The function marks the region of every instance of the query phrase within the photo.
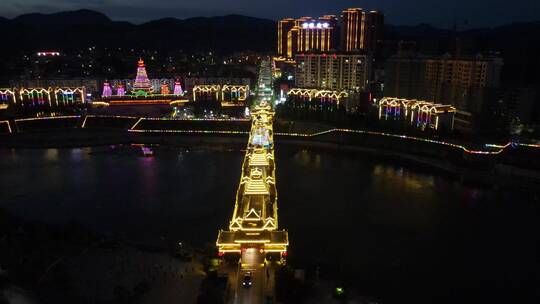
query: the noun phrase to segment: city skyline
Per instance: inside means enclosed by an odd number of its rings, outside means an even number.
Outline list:
[[[287,304],[310,303],[540,303],[537,225],[540,219],[540,140],[540,17],[538,0],[517,0],[511,5],[501,0],[451,1],[405,0],[327,1],[167,0],[1,0],[0,29],[4,45],[0,50],[0,263],[0,303],[34,303]]]
[[[177,18],[182,19],[201,16],[213,16],[233,14],[237,14],[269,19],[276,21],[286,17],[315,16],[329,14],[339,14],[344,8],[353,7],[360,7],[367,10],[375,9],[384,13],[389,24],[400,25],[414,25],[422,23],[427,23],[436,27],[451,28],[455,23],[460,28],[492,27],[510,23],[535,21],[539,20],[538,14],[540,6],[536,1],[526,0],[519,0],[512,3],[512,9],[509,9],[506,1],[499,0],[493,1],[459,1],[441,3],[434,7],[430,1],[425,0],[400,2],[391,0],[375,1],[370,0],[361,2],[344,0],[334,1],[330,3],[320,0],[313,0],[307,5],[306,1],[298,1],[292,4],[284,0],[278,0],[271,3],[252,3],[245,0],[237,0],[229,1],[226,5],[214,0],[204,0],[193,3],[178,3],[174,1],[164,0],[155,2],[149,7],[147,1],[139,0],[116,0],[111,2],[102,0],[78,1],[54,0],[50,1],[38,0],[29,0],[24,3],[14,0],[7,0],[0,3],[0,10],[4,18],[13,18],[19,15],[38,12],[47,14],[63,11],[86,9],[96,10],[105,14],[115,21],[126,21],[136,23],[142,23],[161,18]]]

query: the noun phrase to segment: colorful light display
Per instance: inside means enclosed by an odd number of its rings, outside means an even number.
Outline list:
[[[169,105],[171,101],[171,99],[127,99],[123,100],[112,100],[108,101],[109,106],[110,105],[166,105],[164,104]],[[156,95],[154,96],[158,96],[160,95]]]
[[[278,230],[277,201],[277,194],[275,178],[274,148],[273,141],[273,113],[266,102],[254,109],[252,116],[252,123],[248,141],[247,149],[244,160],[232,218],[227,232],[220,229],[216,243],[220,256],[229,253],[238,253],[248,248],[257,248],[261,254],[265,252],[274,252],[279,253],[283,258],[289,244],[287,231]]]
[[[176,81],[174,85],[174,87],[173,94],[175,95],[179,95],[183,96],[184,95],[184,91],[183,90],[180,82],[178,81]]]
[[[162,84],[161,87],[161,94],[166,95],[170,94],[170,92],[169,85],[167,84]]]
[[[446,146],[458,149],[469,154],[492,155],[500,154],[507,149],[513,147],[524,147],[536,149],[540,149],[540,144],[509,142],[505,144],[485,144],[484,146],[491,149],[487,150],[470,149],[463,145],[450,142],[429,139],[425,138],[381,132],[361,130],[335,128],[313,133],[293,133],[281,132],[271,133],[274,135],[292,137],[315,137],[327,134],[336,133],[361,134],[365,135],[390,137],[407,141],[416,141]],[[108,115],[86,115],[81,127],[85,127],[87,118],[97,117],[133,119],[138,119],[136,123],[128,130],[129,132],[144,133],[164,133],[209,134],[230,134],[243,135],[252,134],[252,132],[244,131],[222,130],[178,130],[156,129],[135,129],[143,120],[152,120],[175,121],[179,120],[190,121],[206,121],[210,122],[215,121],[232,121],[250,121],[247,119],[239,119],[235,118],[219,119],[186,118],[182,119],[154,118],[143,118],[130,116]],[[82,117],[78,115],[70,116],[38,117],[16,119],[15,123],[23,121],[57,119],[78,118]],[[5,123],[9,124],[9,121],[0,121],[0,123]]]
[[[175,101],[178,96],[182,96],[184,93],[179,81],[176,82],[174,86],[174,91],[172,95],[171,93],[169,84],[162,83],[159,90],[154,90],[152,83],[148,77],[144,62],[141,58],[138,62],[136,77],[132,86],[131,90],[127,90],[125,84],[118,84],[115,96],[107,88],[107,94],[102,94],[103,100],[97,102],[93,102],[92,105],[100,106],[127,105],[161,105],[170,104]],[[111,86],[107,82],[103,86]]]
[[[10,101],[14,103],[14,104],[16,103],[15,90],[7,89],[0,89],[0,103],[4,103],[6,104],[10,102]]]
[[[63,105],[73,104],[78,100],[80,100],[80,102],[85,103],[85,96],[86,96],[84,87],[79,87],[81,88],[58,88],[54,90],[54,95],[56,103],[56,105],[59,105],[59,101],[61,101]]]
[[[22,88],[19,92],[21,102],[27,101],[31,105],[42,105],[48,103],[52,107],[51,98],[51,94],[50,89],[40,88]]]
[[[103,86],[102,97],[111,97],[112,95],[112,90],[109,83],[108,82],[104,82]]]
[[[138,62],[137,72],[135,81],[133,85],[133,92],[135,93],[141,91],[146,93],[150,93],[153,92],[153,88],[147,74],[144,62],[141,58]]]
[[[125,89],[123,85],[121,84],[119,84],[117,88],[117,96],[124,96],[125,94]]]
[[[387,120],[391,118],[399,120],[401,119],[410,121],[410,123],[420,127],[429,127],[438,130],[441,124],[447,129],[452,130],[454,126],[454,115],[456,112],[456,108],[450,105],[437,104],[421,100],[414,100],[389,97],[384,97],[378,102],[379,112],[379,119],[383,119]]]
[[[197,85],[193,87],[193,101],[197,101],[197,99],[198,99],[209,100],[207,99],[218,101],[220,96],[221,86],[219,85]]]
[[[294,96],[302,98],[305,100],[319,99],[322,101],[334,101],[338,103],[343,99],[349,97],[348,92],[342,91],[320,90],[314,89],[292,88],[288,93],[289,96]]]
[[[230,102],[239,101],[244,101],[246,100],[249,93],[249,86],[247,85],[223,85],[221,88],[221,99],[223,102],[232,101]]]

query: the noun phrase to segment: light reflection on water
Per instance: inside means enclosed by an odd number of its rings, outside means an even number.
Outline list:
[[[401,294],[401,288],[428,286],[437,292],[449,292],[440,288],[468,280],[454,281],[457,274],[477,268],[476,278],[487,282],[495,276],[491,271],[493,261],[515,260],[526,261],[530,256],[517,258],[516,252],[535,253],[534,243],[524,237],[529,226],[536,221],[537,208],[524,193],[499,193],[489,189],[461,185],[457,180],[413,166],[382,161],[371,155],[324,152],[279,146],[276,151],[280,227],[288,229],[291,243],[290,259],[309,273],[319,265],[323,276],[337,275],[361,280],[370,295],[379,290]],[[150,242],[175,241],[180,240],[199,244],[214,243],[218,229],[226,227],[232,212],[244,151],[228,151],[158,149],[154,157],[142,157],[137,153],[123,149],[84,148],[31,150],[0,149],[0,206],[26,219],[57,223],[75,220],[95,230]]]
[[[45,150],[45,160],[48,161],[54,161],[58,160],[58,149],[54,149],[50,148]]]

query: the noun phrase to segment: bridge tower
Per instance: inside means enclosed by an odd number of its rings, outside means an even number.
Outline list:
[[[273,131],[273,121],[274,113],[267,103],[263,102],[252,111],[252,121],[248,144],[242,167],[242,172],[238,189],[233,213],[228,230],[220,230],[216,243],[221,256],[231,254],[241,254],[246,250],[251,250],[255,249],[267,256],[277,256],[281,259],[286,255],[288,243],[288,233],[284,230],[278,230],[277,196],[275,174]]]

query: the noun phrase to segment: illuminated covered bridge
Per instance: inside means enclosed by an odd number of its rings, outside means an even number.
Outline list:
[[[240,182],[237,192],[235,205],[228,231],[220,230],[216,244],[220,255],[231,253],[239,253],[248,248],[256,248],[262,253],[282,256],[286,255],[288,243],[288,233],[283,230],[278,230],[277,197],[275,175],[275,170],[273,136],[273,113],[268,105],[262,104],[254,110],[252,117],[252,123],[247,150],[243,164]]]

